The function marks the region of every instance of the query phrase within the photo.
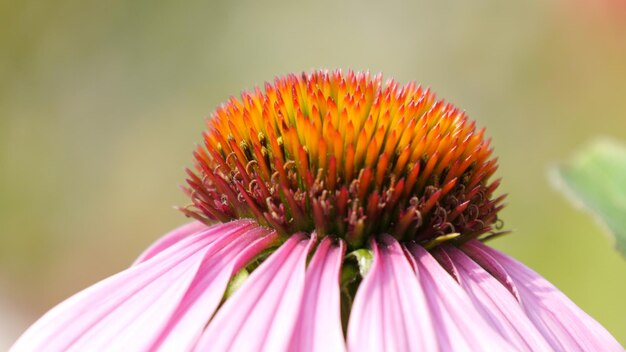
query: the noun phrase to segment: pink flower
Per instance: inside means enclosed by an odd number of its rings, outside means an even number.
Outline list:
[[[393,80],[383,86],[379,76],[318,72],[279,79],[274,84],[222,106],[209,122],[204,145],[196,151],[197,172],[189,172],[189,191],[193,204],[182,211],[197,220],[164,236],[140,256],[133,266],[77,294],[51,310],[25,332],[11,351],[123,350],[128,351],[503,351],[624,351],[618,342],[602,327],[542,277],[515,260],[483,244],[481,240],[492,235],[502,197],[492,196],[499,182],[488,181],[496,167],[489,144],[458,109],[435,100],[433,94],[411,84],[400,88]]]

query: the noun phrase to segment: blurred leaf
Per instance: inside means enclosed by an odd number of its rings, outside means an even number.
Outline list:
[[[578,152],[570,162],[557,168],[557,186],[568,195],[573,201],[580,203],[598,217],[601,222],[607,225],[610,231],[614,236],[617,249],[626,257],[626,147],[615,141],[603,139],[595,142]]]

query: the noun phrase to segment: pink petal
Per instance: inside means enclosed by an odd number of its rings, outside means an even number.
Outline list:
[[[471,300],[458,284],[425,249],[415,244],[409,244],[409,251],[415,260],[414,265],[422,287],[425,293],[429,311],[433,320],[440,350],[447,351],[511,351],[515,349],[506,342],[482,317],[472,304]]]
[[[84,350],[144,350],[152,348],[171,330],[172,319],[188,311],[187,306],[198,302],[193,296],[200,285],[204,291],[211,291],[216,297],[201,303],[207,310],[194,328],[187,331],[185,337],[178,340],[189,345],[198,337],[205,324],[217,306],[230,277],[241,258],[253,256],[265,248],[258,246],[256,241],[268,235],[269,230],[257,227],[248,221],[238,221],[214,226],[198,234],[185,238],[146,261],[102,281],[75,295],[51,310],[25,332],[13,347],[12,351],[64,351],[69,349]],[[204,275],[217,278],[213,281],[203,280]],[[213,239],[217,233],[219,238]]]
[[[178,228],[166,234],[152,244],[136,259],[133,265],[135,265],[147,260],[167,248],[187,237],[207,229],[208,226],[198,221],[193,221]]]
[[[304,288],[306,260],[309,248],[314,242],[302,234],[294,234],[281,247],[262,263],[226,302],[218,311],[207,327],[196,347],[197,351],[257,351],[261,350],[274,351],[286,350],[291,339],[300,307]]]
[[[482,266],[484,262],[499,262],[506,270],[513,280],[519,291],[522,306],[529,318],[555,350],[574,351],[625,351],[618,342],[597,322],[578,307],[554,286],[542,277],[521,263],[508,256],[477,241],[473,241],[463,246],[464,251]]]
[[[289,350],[302,352],[311,351],[345,351],[345,344],[340,313],[340,298],[339,275],[343,259],[345,248],[343,241],[339,241],[339,245],[334,245],[330,238],[326,237],[319,245],[307,269],[305,280],[305,287],[300,314],[297,320],[296,326]]]
[[[446,246],[444,255],[448,254],[459,276],[460,283],[482,315],[507,341],[521,351],[549,351],[551,347],[527,317],[515,297],[497,280],[460,250],[453,246]]]
[[[161,350],[191,350],[199,338],[207,323],[215,311],[222,298],[228,283],[234,274],[244,267],[256,256],[264,250],[268,248],[275,239],[274,235],[267,235],[254,241],[239,253],[234,249],[227,255],[219,254],[206,260],[201,271],[197,274],[177,309],[170,318],[167,325],[153,345]],[[234,260],[230,260],[232,254],[238,254]],[[262,229],[263,233],[268,234],[268,229]]]
[[[399,243],[390,236],[385,236],[383,245],[372,241],[372,247],[374,251],[374,258],[371,268],[359,287],[353,304],[348,327],[348,351],[429,351],[437,349],[436,335],[423,288],[419,283],[416,276]]]

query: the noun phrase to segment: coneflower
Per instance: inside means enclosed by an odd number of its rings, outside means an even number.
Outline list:
[[[208,121],[203,143],[195,152],[195,170],[189,170],[186,191],[192,202],[180,210],[196,220],[164,236],[142,254],[133,266],[69,298],[42,317],[13,345],[13,351],[119,350],[128,351],[259,351],[469,351],[623,351],[619,343],[600,325],[543,278],[516,260],[483,244],[483,240],[498,235],[498,215],[504,196],[495,194],[500,181],[491,179],[498,165],[487,138],[463,112],[413,83],[403,86],[366,73],[318,71],[284,77],[220,106]]]

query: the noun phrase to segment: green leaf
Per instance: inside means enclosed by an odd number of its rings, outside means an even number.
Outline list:
[[[557,168],[556,176],[556,186],[566,193],[570,198],[595,214],[601,223],[605,224],[614,236],[617,249],[626,257],[626,146],[615,141],[604,139],[592,143],[575,155],[570,162]]]

